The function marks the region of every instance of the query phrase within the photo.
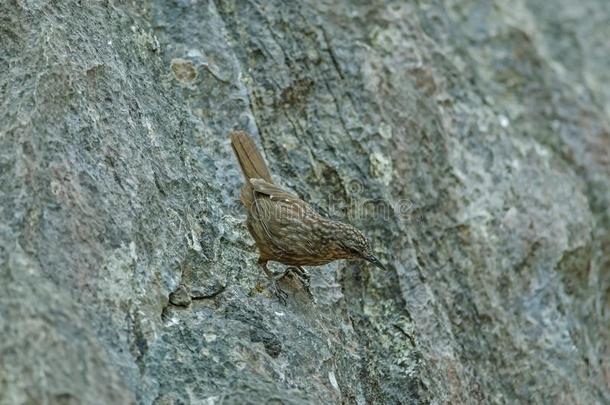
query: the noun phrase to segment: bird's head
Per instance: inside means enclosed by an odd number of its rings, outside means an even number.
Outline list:
[[[385,269],[381,263],[374,255],[371,247],[367,239],[359,230],[352,226],[344,224],[342,224],[342,234],[338,243],[341,250],[345,258],[352,259],[363,259],[368,261],[384,271]]]

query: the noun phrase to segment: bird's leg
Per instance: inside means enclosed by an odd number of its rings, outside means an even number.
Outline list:
[[[289,295],[279,287],[278,283],[278,279],[272,271],[268,269],[266,260],[263,262],[259,261],[259,264],[263,270],[270,282],[270,286],[273,293],[283,305],[286,305],[286,299]]]
[[[275,278],[278,280],[282,279],[291,273],[293,273],[297,275],[300,279],[305,279],[309,281],[310,277],[307,271],[300,266],[292,266],[285,268],[283,272],[273,273]]]
[[[310,289],[310,276],[308,272],[304,268],[300,266],[293,266],[287,268],[282,277],[291,272],[296,274],[303,287],[312,301],[315,299]]]
[[[294,267],[289,267],[284,270],[285,271],[274,272],[270,272],[277,281],[281,280],[292,272],[293,272]]]

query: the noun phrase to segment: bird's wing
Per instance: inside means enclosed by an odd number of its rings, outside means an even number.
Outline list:
[[[274,184],[268,182],[262,179],[258,178],[253,178],[249,180],[255,192],[263,194],[268,196],[272,200],[278,200],[288,202],[302,202],[299,197],[282,189]]]
[[[311,232],[309,221],[303,221],[304,218],[314,218],[318,215],[310,206],[295,195],[261,179],[250,179],[250,183],[254,189],[255,195],[252,213],[257,220],[252,222],[253,230],[265,238],[267,245],[273,245],[275,261],[283,258],[314,257],[320,253],[312,240],[316,235],[302,236]]]

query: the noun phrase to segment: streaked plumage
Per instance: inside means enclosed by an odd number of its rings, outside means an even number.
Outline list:
[[[241,200],[247,211],[247,226],[259,249],[260,254],[259,262],[267,273],[266,264],[270,260],[293,266],[316,266],[325,264],[338,259],[362,258],[371,262],[377,266],[383,268],[374,256],[367,240],[359,230],[350,225],[322,217],[308,204],[293,194],[282,189],[273,183],[268,168],[250,136],[243,132],[232,132],[231,143],[245,178],[245,183],[241,191]]]

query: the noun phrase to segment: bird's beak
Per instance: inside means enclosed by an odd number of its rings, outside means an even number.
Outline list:
[[[386,269],[376,257],[371,255],[372,256],[367,257],[366,260],[373,264],[377,267],[383,270],[387,270]]]

